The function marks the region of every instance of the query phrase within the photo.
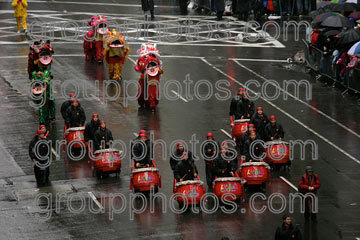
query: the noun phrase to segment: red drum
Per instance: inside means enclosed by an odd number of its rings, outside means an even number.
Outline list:
[[[266,153],[266,159],[268,163],[273,164],[288,164],[289,162],[289,155],[290,151],[289,149],[289,145],[287,142],[279,141],[271,141],[266,143],[266,149],[265,147]]]
[[[177,200],[179,204],[183,204],[187,203],[187,205],[191,205],[195,204],[196,205],[200,204],[200,201],[203,195],[205,194],[206,190],[204,186],[203,187],[203,182],[199,180],[187,180],[189,181],[176,182],[176,180],[174,180],[174,193],[180,194],[184,197],[177,197]],[[187,202],[184,202],[184,198],[187,199]]]
[[[250,122],[250,119],[239,119],[237,120],[233,121],[234,125],[232,128],[232,137],[233,139],[237,139],[241,137],[247,131],[249,122]]]
[[[73,128],[69,128],[65,130],[65,134],[64,135],[66,139],[67,144],[68,144],[73,141],[83,142],[85,144],[76,143],[71,146],[74,148],[81,148],[82,146],[86,146],[85,143],[84,137],[84,133],[85,127],[75,127]]]
[[[213,183],[213,190],[214,194],[219,198],[219,201],[223,195],[227,193],[231,193],[235,195],[237,199],[234,199],[230,197],[226,197],[226,200],[232,201],[236,201],[242,199],[244,199],[244,188],[243,186],[246,182],[246,180],[238,177],[224,177],[222,178],[216,178]]]
[[[161,188],[161,177],[157,168],[153,167],[149,167],[147,168],[141,168],[133,169],[130,178],[130,190],[135,189],[133,190],[143,192],[150,191],[151,187],[155,192],[159,188]]]
[[[105,173],[115,173],[119,174],[121,170],[121,161],[120,157],[121,151],[114,149],[104,149],[102,150],[98,150],[94,152],[95,157],[91,160],[94,162],[94,167],[95,167],[98,178],[101,178],[102,174]]]
[[[245,162],[247,163],[242,163],[240,167],[241,175],[242,178],[246,179],[248,185],[260,185],[270,180],[270,167],[267,163],[263,162]]]

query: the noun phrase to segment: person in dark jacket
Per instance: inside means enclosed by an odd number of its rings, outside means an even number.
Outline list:
[[[244,90],[243,88],[239,88],[237,92],[237,95],[234,97],[233,98],[230,105],[230,109],[229,114],[230,116],[233,120],[240,119],[242,115],[242,102]]]
[[[249,0],[243,0],[238,2],[240,3],[238,4],[237,5],[238,19],[246,22],[247,21],[249,16],[249,12],[251,8],[250,3],[251,5],[251,1]]]
[[[243,93],[242,108],[242,114],[241,118],[246,119],[250,119],[254,113],[255,111],[255,107],[254,102],[249,100],[247,92],[245,92]]]
[[[181,157],[183,156],[184,152],[187,152],[187,154],[190,161],[193,161],[192,157],[192,153],[190,152],[188,152],[186,150],[183,142],[178,142],[180,143],[177,143],[175,151],[172,154],[170,158],[170,165],[175,175],[175,169],[177,164],[181,161]]]
[[[187,15],[188,11],[187,9],[188,5],[188,0],[179,0],[179,3],[181,15]]]
[[[133,148],[131,149],[132,159],[134,160],[136,169],[137,168],[149,167],[151,166],[150,151],[150,141],[147,137],[145,133],[140,133],[137,140],[133,143]]]
[[[100,128],[97,130],[96,131],[94,135],[95,145],[95,151],[101,149],[106,149],[110,147],[110,141],[113,141],[113,139],[111,131],[107,128],[106,129],[106,124],[104,120],[100,121]]]
[[[142,9],[144,12],[145,14],[148,11],[150,11],[151,15],[151,19],[154,19],[155,18],[154,11],[154,1],[152,0],[141,0],[142,5]]]
[[[206,176],[207,184],[210,189],[212,188],[212,181],[213,183],[215,177],[214,168],[214,161],[217,157],[219,152],[220,151],[218,142],[216,142],[213,133],[208,133],[207,136],[207,141],[209,142],[204,145],[204,156],[206,171]]]
[[[48,141],[45,136],[45,131],[43,130],[38,130],[36,135],[32,140],[29,145],[29,150],[28,148],[30,159],[35,163],[34,168],[34,172],[37,183],[39,185],[50,182],[49,181],[49,166],[44,168],[42,168],[38,165],[46,165],[50,159],[51,149],[51,145]],[[42,171],[45,171],[45,175],[41,175]],[[40,141],[47,141],[43,143],[37,143]],[[45,179],[42,178],[45,177]]]
[[[66,118],[66,114],[67,110],[71,105],[72,104],[72,100],[74,97],[75,96],[74,93],[70,93],[69,98],[70,96],[70,99],[65,101],[61,106],[61,114],[65,122]]]
[[[312,193],[316,195],[321,186],[320,180],[318,175],[313,173],[313,169],[311,166],[307,166],[305,174],[301,177],[299,181],[298,186],[299,191],[303,194],[310,193]],[[313,203],[311,198],[307,197],[305,200],[305,220],[308,221],[311,215],[312,222],[316,222],[317,221],[316,217],[316,213],[313,213],[311,209]]]
[[[175,179],[179,182],[184,181],[190,180],[194,180],[198,175],[198,172],[195,164],[193,160],[191,159],[190,158],[191,154],[190,150],[189,152],[183,152],[182,157],[181,155],[181,160],[176,164],[174,174]]]
[[[70,107],[67,109],[66,114],[66,125],[68,128],[84,126],[86,119],[85,113],[82,107],[78,105],[80,104],[79,103],[77,99],[72,99],[72,103]]]
[[[277,228],[275,235],[275,240],[301,240],[302,238],[300,230],[295,226],[292,224],[292,220],[291,217],[287,216],[284,216],[282,225]]]
[[[237,143],[238,149],[239,149],[241,154],[245,153],[244,152],[244,150],[245,142],[249,139],[250,133],[251,131],[255,131],[256,133],[256,128],[253,126],[255,125],[250,123],[248,126],[248,130],[241,136],[239,141]]]
[[[266,125],[265,130],[266,137],[266,141],[280,140],[281,141],[284,137],[284,132],[281,124],[277,123],[276,117],[273,114],[269,119],[270,122]]]
[[[47,138],[49,134],[49,130],[47,130],[46,125],[40,125],[39,127],[39,131],[40,130],[44,131],[44,135],[46,139]]]
[[[221,21],[222,20],[225,9],[225,4],[224,0],[215,0],[215,4],[216,10],[217,21]]]
[[[219,154],[217,159],[215,160],[214,165],[215,173],[216,177],[234,177],[237,170],[238,165],[237,156],[230,152],[227,145],[223,145],[221,149],[221,154]]]
[[[268,118],[264,112],[262,107],[258,107],[256,108],[256,112],[251,118],[250,123],[254,124],[255,129],[256,127],[257,134],[259,138],[265,141],[267,140],[267,137],[265,132],[265,128],[268,123],[269,123],[269,119]]]
[[[247,162],[260,161],[265,152],[264,146],[260,143],[255,143],[252,145],[251,145],[255,140],[259,140],[256,135],[256,133],[255,131],[251,131],[249,137],[248,141],[247,139],[244,145],[244,154],[246,161]]]
[[[84,138],[85,142],[93,141],[92,142],[92,144],[94,144],[94,140],[95,132],[99,129],[100,125],[100,122],[99,115],[95,113],[92,115],[91,122],[87,123],[85,127],[84,134]]]

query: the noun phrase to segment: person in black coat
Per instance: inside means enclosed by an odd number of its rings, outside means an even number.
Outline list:
[[[255,129],[254,124],[249,124],[248,126],[248,130],[242,135],[237,143],[237,146],[240,151],[241,155],[242,154],[244,153],[244,149],[245,143],[249,138],[251,130],[252,131],[256,131],[256,127]]]
[[[241,118],[246,119],[250,119],[254,113],[255,111],[255,107],[254,102],[249,100],[247,92],[244,92],[242,102],[242,114]]]
[[[188,5],[188,0],[179,0],[179,4],[181,15],[187,15],[188,11],[187,9]]]
[[[41,177],[41,171],[45,171],[45,183],[49,182],[49,167],[41,168],[37,165],[45,165],[50,161],[51,149],[51,145],[45,136],[45,131],[43,130],[38,130],[36,135],[31,141],[28,149],[29,155],[32,161],[35,163],[34,168],[34,172],[36,180],[38,184],[44,183],[42,178]],[[47,141],[43,143],[37,143],[40,141]],[[36,145],[39,144],[39,146]]]
[[[224,0],[215,0],[216,14],[218,22],[219,21],[221,21],[223,17],[223,14],[225,10],[225,4]]]
[[[282,140],[284,137],[284,132],[281,124],[277,123],[276,117],[273,114],[269,119],[270,123],[267,124],[265,128],[266,138],[267,141],[280,140]]]
[[[232,120],[240,119],[242,115],[242,103],[244,90],[243,88],[239,88],[236,97],[235,95],[231,101],[229,115],[234,119]]]
[[[214,165],[215,173],[216,177],[234,177],[238,167],[238,163],[236,154],[230,152],[227,146],[228,145],[223,145],[221,150],[221,154],[219,154],[217,159],[215,160]]]
[[[214,165],[214,161],[218,156],[220,150],[219,143],[215,141],[215,139],[213,133],[208,133],[207,136],[207,141],[210,141],[204,145],[204,156],[206,171],[206,176],[207,184],[210,189],[212,188],[212,184],[215,178]]]
[[[66,118],[66,115],[67,109],[71,106],[72,102],[72,100],[74,97],[75,96],[74,93],[70,93],[70,100],[66,100],[66,101],[62,103],[61,108],[61,114],[65,122]]]
[[[67,127],[70,128],[75,127],[79,127],[84,125],[86,120],[85,112],[81,106],[79,106],[79,103],[77,99],[72,99],[72,103],[70,107],[67,109],[66,114],[66,118],[65,122]]]
[[[154,11],[154,1],[152,0],[141,0],[142,5],[142,9],[144,12],[144,13],[148,11],[150,11],[151,15],[151,19],[154,19],[155,18]]]
[[[113,139],[111,131],[107,128],[106,129],[106,125],[105,121],[100,121],[100,128],[97,130],[96,131],[94,135],[95,145],[95,151],[101,149],[105,149],[110,147],[110,141],[113,141]]]
[[[181,161],[181,157],[183,156],[184,152],[188,152],[185,150],[184,143],[182,142],[178,142],[180,143],[177,143],[175,151],[172,154],[170,158],[170,166],[172,170],[174,173],[175,175],[175,169],[177,164]],[[192,157],[191,152],[189,152],[187,153],[190,160],[193,161]]]
[[[132,146],[131,153],[132,159],[134,160],[136,168],[149,167],[151,166],[150,151],[150,141],[147,137],[145,133],[140,133],[137,140],[134,141]]]
[[[244,154],[246,162],[260,161],[262,159],[260,159],[263,155],[265,152],[264,146],[260,143],[254,143],[251,147],[251,145],[255,140],[259,140],[256,135],[256,133],[255,131],[251,131],[250,134],[248,141],[247,139],[244,145]],[[255,158],[256,156],[256,160]]]
[[[92,142],[94,145],[94,140],[95,132],[99,129],[100,125],[99,115],[95,113],[92,116],[91,122],[87,123],[85,127],[84,134],[84,138],[85,142],[93,141]]]
[[[251,8],[250,3],[251,5],[251,1],[249,0],[243,0],[238,2],[240,3],[238,4],[237,5],[237,11],[239,15],[238,14],[238,19],[246,22],[247,21],[249,16],[249,12]]]
[[[174,177],[177,181],[178,182],[190,180],[194,180],[198,175],[198,172],[196,166],[194,162],[190,157],[191,156],[191,152],[190,151],[188,152],[183,152],[181,159],[176,165],[174,169]]]
[[[300,231],[297,227],[292,224],[292,220],[291,217],[287,216],[284,216],[282,225],[277,228],[275,234],[275,240],[301,240],[302,238],[301,232]]]
[[[268,118],[264,112],[262,107],[257,107],[256,112],[251,118],[250,123],[254,124],[254,126],[257,132],[258,137],[263,140],[266,141],[267,135],[266,137],[265,128],[268,123],[269,123],[269,119]]]

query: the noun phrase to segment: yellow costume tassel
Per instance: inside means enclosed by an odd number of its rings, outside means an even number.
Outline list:
[[[116,63],[118,64],[114,64],[114,72],[113,79],[116,80],[120,80],[122,75],[122,70],[123,64],[121,63]]]

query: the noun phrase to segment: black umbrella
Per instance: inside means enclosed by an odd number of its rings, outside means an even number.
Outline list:
[[[337,35],[338,39],[339,37],[338,44],[345,44],[354,43],[360,41],[360,29],[354,29],[355,28],[345,31],[342,32]]]
[[[332,10],[338,12],[344,13],[345,12],[354,12],[358,10],[358,8],[357,4],[353,3],[342,3],[344,4],[339,4],[335,6],[334,6]]]
[[[326,31],[324,34],[326,37],[338,35],[341,31],[339,30],[334,29],[332,30]]]
[[[343,28],[351,28],[354,26],[352,22],[347,18],[341,15],[333,15],[335,16],[330,16],[324,20],[321,24],[321,26],[326,27]]]

